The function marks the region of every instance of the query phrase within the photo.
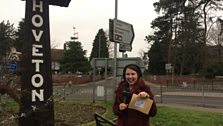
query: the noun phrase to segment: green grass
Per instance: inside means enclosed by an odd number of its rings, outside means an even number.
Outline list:
[[[186,109],[173,108],[173,107],[158,106],[158,112],[156,116],[150,118],[150,122],[152,125],[153,126],[223,126],[223,114],[220,113],[208,112],[199,111]],[[111,120],[112,119],[117,118],[113,115],[112,110],[112,102],[107,102],[106,104],[103,102],[98,102],[98,101],[95,103],[103,106],[108,109],[107,110],[105,114],[103,116],[106,118]],[[84,126],[95,126],[95,122],[91,122],[91,123],[83,125]]]
[[[211,112],[204,112],[192,110],[186,109],[172,108],[161,106],[159,107],[158,108],[158,112],[156,116],[152,118],[151,117],[151,122],[153,125],[154,126],[223,126],[223,114]]]
[[[223,115],[222,113],[206,112],[196,110],[184,109],[170,107],[162,106],[158,106],[158,112],[156,116],[150,118],[150,122],[152,125],[153,126],[223,126]],[[102,108],[106,108],[106,112],[102,115],[107,119],[111,120],[117,117],[112,113],[112,103],[113,102],[109,101],[105,103],[104,101],[96,101],[96,103],[94,103],[94,105],[98,105],[104,107]],[[88,101],[66,101],[64,104],[66,103],[68,105],[73,105],[74,103],[79,104],[93,104],[92,102]],[[8,111],[8,109],[17,108],[18,106],[17,104],[13,102],[9,102],[7,105]],[[91,122],[86,124],[80,125],[83,126],[95,126],[95,121],[93,121]],[[89,109],[88,114],[94,112],[90,112],[91,109]]]

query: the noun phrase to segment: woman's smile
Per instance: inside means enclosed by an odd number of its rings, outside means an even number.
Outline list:
[[[137,72],[131,69],[127,68],[126,71],[125,76],[126,80],[130,85],[135,84],[138,78],[137,73]]]

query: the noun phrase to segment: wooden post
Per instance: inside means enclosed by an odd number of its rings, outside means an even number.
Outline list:
[[[64,2],[68,7],[70,0],[26,0],[25,21],[25,40],[22,54],[23,54],[21,62],[22,76],[21,77],[22,84],[21,87],[21,99],[20,112],[20,116],[18,124],[20,126],[54,126],[54,109],[53,94],[51,62],[50,34],[49,25],[49,4],[62,6]]]

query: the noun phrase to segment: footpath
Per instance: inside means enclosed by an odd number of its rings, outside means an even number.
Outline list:
[[[164,103],[162,104],[158,103],[157,106],[164,106],[172,108],[189,109],[188,110],[200,111],[209,112],[222,113],[223,115],[223,108],[214,108],[202,106],[197,106],[187,105],[179,104],[167,103],[169,104]]]

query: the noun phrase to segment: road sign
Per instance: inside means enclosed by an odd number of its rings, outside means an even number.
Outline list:
[[[118,76],[122,76],[124,67],[129,64],[134,64],[138,65],[141,69],[142,73],[143,71],[144,73],[145,67],[144,63],[142,59],[138,57],[131,57],[127,58],[117,58],[117,64],[116,69],[117,69],[116,73],[117,71],[116,75]],[[97,68],[101,67],[105,67],[107,64],[107,68],[109,68],[113,67],[114,61],[114,59],[112,58],[93,58],[90,63],[92,67],[97,67]]]
[[[166,63],[168,64],[165,64],[165,68],[166,70],[170,70],[172,67],[170,63]]]
[[[129,44],[124,43],[120,43],[119,46],[119,50],[120,52],[131,51],[132,50],[132,46]]]
[[[134,34],[133,25],[130,24],[120,20],[116,19],[110,19],[109,22],[109,37],[110,41],[113,41],[119,43],[125,43],[131,45],[133,41],[134,37]]]
[[[9,66],[7,66],[9,74],[10,73],[16,74],[14,73],[16,73],[16,69],[17,65],[16,62],[11,62],[7,64]]]

